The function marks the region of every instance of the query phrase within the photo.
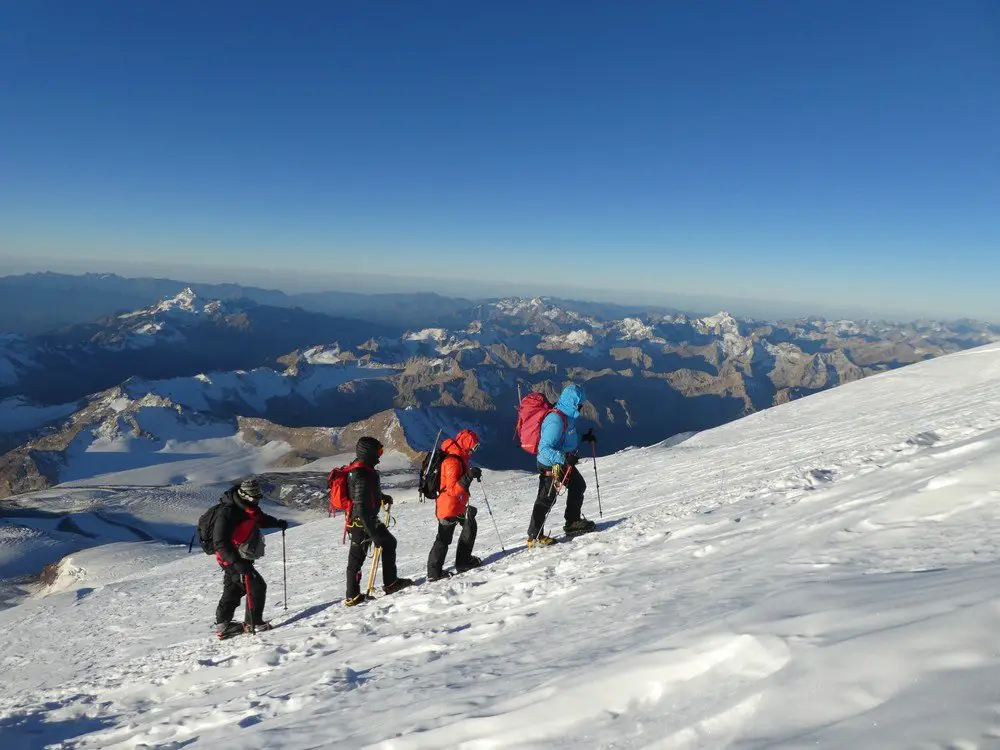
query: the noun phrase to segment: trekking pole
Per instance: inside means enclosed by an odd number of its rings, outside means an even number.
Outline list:
[[[243,578],[245,588],[246,602],[246,614],[249,621],[246,625],[252,635],[256,633],[253,614],[253,601],[251,591],[251,577],[249,573],[244,573]]]
[[[488,510],[495,527],[501,547],[501,551],[506,551],[505,550],[496,520],[491,508],[483,485],[481,479],[479,480],[484,496],[484,500],[486,504]]]
[[[592,441],[593,465],[595,477],[595,483],[599,508],[599,514],[602,519],[603,515],[601,500],[599,480],[598,475],[596,461],[596,443]]]
[[[285,529],[282,529],[282,548],[283,570],[284,596],[284,610],[287,611],[287,567],[285,543]]]

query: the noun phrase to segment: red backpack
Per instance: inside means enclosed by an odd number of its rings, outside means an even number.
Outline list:
[[[539,392],[533,392],[528,394],[522,399],[518,408],[518,419],[515,431],[515,440],[519,440],[522,449],[533,455],[537,455],[542,423],[547,415],[554,411],[558,413],[562,419],[564,432],[568,423],[564,414],[558,411],[545,395]]]
[[[327,483],[330,492],[329,509],[329,515],[333,516],[339,511],[345,512],[345,521],[344,536],[342,543],[346,541],[347,529],[352,520],[351,515],[353,503],[349,495],[347,476],[349,472],[356,468],[370,468],[361,462],[357,460],[347,465],[334,468],[328,476]]]

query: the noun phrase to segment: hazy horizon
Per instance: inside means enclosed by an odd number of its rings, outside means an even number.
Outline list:
[[[761,300],[709,294],[663,292],[659,294],[634,290],[503,282],[469,282],[439,281],[389,274],[299,275],[292,271],[246,268],[233,269],[137,262],[131,263],[78,260],[69,262],[15,261],[0,260],[0,277],[49,272],[72,275],[95,274],[114,274],[126,278],[162,278],[180,282],[216,284],[229,283],[280,291],[289,294],[316,292],[351,292],[365,294],[392,293],[436,293],[449,297],[463,297],[475,300],[503,297],[552,297],[587,302],[654,308],[675,308],[691,314],[710,315],[724,310],[736,316],[773,320],[802,317],[843,318],[861,318],[899,322],[910,322],[921,319],[953,320],[966,318],[1000,324],[1000,316],[952,315],[929,312],[892,310],[845,305],[829,305],[792,300]]]

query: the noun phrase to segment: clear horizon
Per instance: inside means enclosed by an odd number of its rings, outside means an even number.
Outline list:
[[[751,308],[909,319],[918,317],[1000,319],[994,279],[1000,278],[1000,122],[999,5],[981,1],[816,5],[783,0],[755,5],[634,3],[626,6],[512,2],[501,7],[439,3],[386,7],[305,3],[295,11],[224,2],[209,6],[129,5],[97,0],[83,5],[11,4],[0,8],[0,66],[10,74],[0,124],[4,168],[0,172],[0,266],[107,269],[129,275],[203,276],[220,272],[295,285],[379,273],[386,292],[414,289],[471,297],[495,289],[664,305],[675,299],[711,300]]]

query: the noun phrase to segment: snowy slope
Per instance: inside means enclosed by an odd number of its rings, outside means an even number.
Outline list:
[[[268,612],[282,625],[272,632],[218,644],[209,632],[220,576],[210,560],[156,544],[102,547],[72,557],[51,594],[0,613],[0,734],[4,748],[70,747],[409,748],[984,748],[1000,746],[1000,663],[995,643],[1000,621],[1000,519],[1000,346],[994,345],[880,375],[757,414],[686,440],[600,458],[603,531],[549,549],[529,551],[521,546],[534,480],[488,473],[473,492],[481,508],[479,550],[491,564],[450,581],[426,584],[352,611],[341,606],[346,548],[339,545],[341,521],[324,519],[288,531],[288,613],[283,608],[280,544],[274,536],[260,568],[270,583]],[[397,510],[401,574],[420,576],[435,527],[429,507],[407,502]],[[502,552],[481,496],[485,488],[508,551]],[[593,486],[584,508],[597,517]],[[592,485],[593,467],[581,465]]]

